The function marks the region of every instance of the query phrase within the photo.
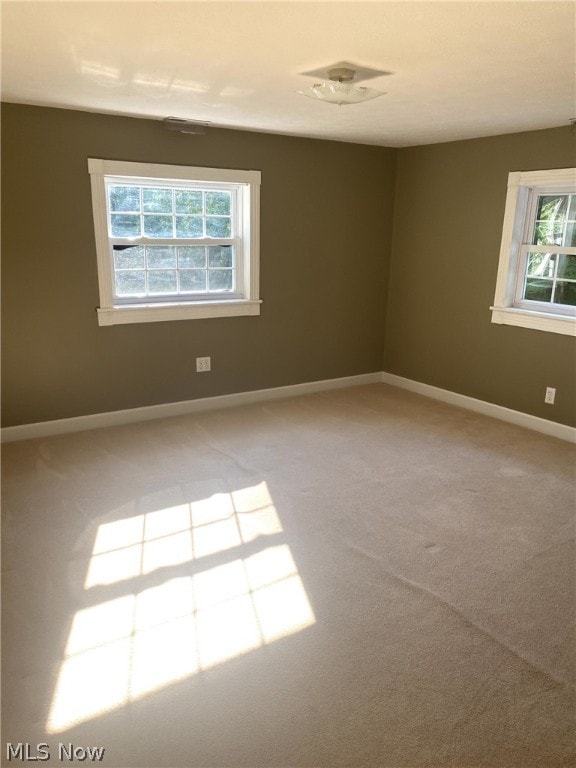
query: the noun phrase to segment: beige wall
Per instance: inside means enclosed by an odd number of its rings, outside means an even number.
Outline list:
[[[161,122],[8,104],[2,110],[3,296],[3,422],[6,426],[350,375],[380,370],[389,263],[396,151],[358,145],[213,129],[203,136],[187,136],[166,132]],[[261,170],[261,293],[263,301],[261,316],[99,327],[96,318],[98,290],[87,157]],[[195,374],[195,356],[212,356],[212,373]]]
[[[14,425],[383,370],[573,426],[576,359],[572,338],[491,323],[489,307],[493,299],[508,171],[572,166],[574,162],[574,135],[566,128],[399,150],[215,129],[200,137],[167,133],[160,122],[7,104],[2,109],[3,426]],[[96,320],[98,291],[87,157],[262,170],[261,275],[262,316],[99,327]],[[196,375],[195,356],[212,356],[213,372]],[[545,386],[557,387],[557,406],[543,404]],[[390,261],[394,211],[393,257]]]
[[[575,425],[575,392],[576,356],[574,340],[568,336],[509,326],[492,324],[489,308],[493,301],[508,175],[509,171],[572,167],[576,161],[574,137],[569,127],[406,149],[399,151],[393,242],[393,250],[383,367],[389,372],[565,424]],[[546,385],[558,388],[555,407],[543,403]]]

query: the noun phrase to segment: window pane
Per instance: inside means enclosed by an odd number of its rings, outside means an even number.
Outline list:
[[[182,246],[178,248],[178,264],[180,268],[206,268],[206,250],[204,246]]]
[[[176,213],[185,214],[202,214],[202,191],[195,191],[177,190],[175,193]]]
[[[208,246],[209,262],[209,267],[231,268],[233,265],[233,248],[230,246]]]
[[[570,202],[568,211],[567,218],[571,220],[576,220],[576,194],[572,194],[570,197]]]
[[[143,246],[132,246],[128,247],[122,246],[113,246],[114,260],[114,269],[144,269],[145,265],[144,250]]]
[[[172,191],[169,189],[155,188],[142,188],[143,202],[143,211],[153,213],[172,213]]]
[[[121,296],[128,296],[143,295],[145,292],[145,272],[143,271],[123,271],[115,273],[115,277],[116,295]]]
[[[557,275],[559,278],[570,279],[576,279],[576,256],[572,255],[565,255],[563,254],[559,256],[558,272]]]
[[[536,220],[540,220],[551,221],[563,219],[566,215],[570,195],[564,194],[558,194],[556,195],[546,195],[538,197],[538,203]]]
[[[140,215],[124,214],[111,214],[111,233],[113,237],[129,237],[140,236],[141,232],[140,225]]]
[[[563,243],[561,244],[567,247],[576,247],[576,222],[572,221],[568,221],[566,225],[566,231]]]
[[[177,289],[177,285],[176,270],[155,270],[148,272],[148,289],[150,294],[176,293]]]
[[[229,192],[219,191],[206,192],[206,215],[218,215],[231,216],[231,195]]]
[[[567,305],[576,306],[576,283],[557,281],[554,300],[555,303]]]
[[[109,202],[111,211],[140,211],[140,188],[132,186],[118,186],[114,185],[109,187]]]
[[[533,243],[539,245],[563,245],[564,225],[562,222],[546,221],[540,221],[535,223],[535,232],[533,240]]]
[[[231,221],[229,217],[212,217],[206,216],[206,237],[216,237],[227,238],[231,236]]]
[[[553,284],[552,281],[527,278],[524,298],[527,300],[549,302],[551,301]]]
[[[555,195],[544,195],[538,196],[537,207],[537,212],[532,242],[535,244],[563,244],[564,224],[567,214],[570,195],[566,194],[559,194]]]
[[[547,277],[552,278],[554,274],[555,265],[557,254],[541,253],[529,253],[528,257],[527,274],[528,276],[539,277]]]
[[[180,292],[206,292],[206,270],[196,270],[192,269],[190,270],[184,270],[180,271]]]
[[[173,236],[172,223],[172,216],[152,215],[148,215],[144,217],[144,230],[145,234],[151,237],[157,237],[170,238]]]
[[[209,270],[209,290],[211,291],[232,290],[233,286],[233,270],[223,269],[221,270]]]
[[[148,268],[176,268],[176,257],[175,248],[170,246],[158,246],[154,247],[146,247],[147,264]]]
[[[203,220],[201,216],[176,216],[176,237],[203,237]]]

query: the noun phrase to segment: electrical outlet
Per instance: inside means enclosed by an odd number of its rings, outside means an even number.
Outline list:
[[[196,357],[196,372],[211,372],[211,357]]]
[[[546,390],[545,399],[545,403],[548,404],[554,404],[555,400],[556,389],[551,387],[547,387]]]

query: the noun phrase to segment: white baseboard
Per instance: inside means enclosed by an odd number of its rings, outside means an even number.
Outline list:
[[[69,418],[3,428],[1,432],[1,442],[10,442],[69,433],[218,409],[307,394],[327,390],[374,383],[384,383],[394,386],[459,407],[549,435],[576,444],[576,429],[571,427],[433,386],[385,372],[375,372],[365,374],[231,394]]]
[[[88,415],[3,428],[1,432],[1,442],[10,442],[82,431],[137,422],[224,408],[276,399],[286,398],[320,391],[381,382],[381,371],[359,375],[309,382],[298,384],[211,397]]]
[[[385,372],[383,372],[380,379],[383,383],[388,384],[459,407],[536,431],[576,444],[576,429],[572,427],[484,401]]]

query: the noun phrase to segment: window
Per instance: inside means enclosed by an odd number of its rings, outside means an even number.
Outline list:
[[[526,327],[563,334],[576,335],[576,168],[510,173],[495,298],[492,309],[492,322]]]
[[[148,164],[89,159],[96,240],[100,297],[98,320],[100,325],[242,315],[260,314],[259,285],[259,196],[260,172]]]

